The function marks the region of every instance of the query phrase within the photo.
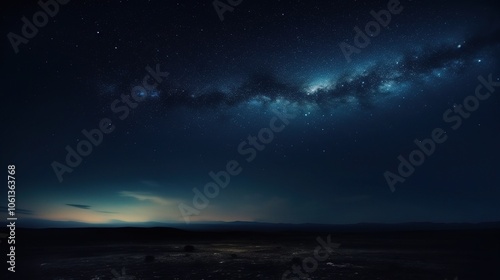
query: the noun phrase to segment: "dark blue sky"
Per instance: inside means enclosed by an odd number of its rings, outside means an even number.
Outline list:
[[[211,1],[180,2],[170,1],[72,1],[59,7],[59,11],[26,43],[19,43],[17,55],[8,34],[22,35],[23,15],[30,19],[41,8],[34,0],[11,5],[2,10],[2,100],[2,166],[16,164],[18,214],[27,220],[74,221],[90,223],[139,222],[183,222],[188,216],[189,221],[250,221],[308,223],[409,222],[478,222],[499,220],[499,99],[498,95],[500,30],[496,1],[373,1],[243,1],[221,21]],[[431,138],[436,127],[446,132],[445,139],[407,179],[398,172],[399,155],[408,160],[410,153],[419,147],[413,141]],[[390,9],[394,12],[384,28],[368,37],[370,43],[357,47],[355,26],[363,30],[375,18],[370,13]],[[234,170],[226,187],[220,183],[214,196],[197,201],[205,206],[197,208],[192,199],[213,179],[208,173]],[[66,161],[67,149],[86,151],[84,129],[95,137],[91,152],[73,167]],[[387,170],[401,179],[392,192],[384,175]],[[340,45],[356,48],[347,61]],[[145,80],[155,88],[140,88]],[[480,75],[492,86],[480,82]],[[102,126],[98,134],[89,132]],[[480,97],[474,97],[480,84]],[[108,118],[112,124],[100,123]]]

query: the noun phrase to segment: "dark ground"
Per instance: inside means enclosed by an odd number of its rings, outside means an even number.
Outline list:
[[[270,233],[242,232],[194,232],[165,228],[96,228],[92,229],[17,229],[16,273],[7,273],[7,279],[68,279],[97,280],[114,279],[118,280],[151,279],[281,279],[284,272],[291,269],[295,262],[301,265],[303,259],[314,256],[314,251],[318,244],[315,238],[320,237],[325,240],[330,233],[332,241],[341,245],[324,261],[319,261],[317,269],[309,273],[310,279],[424,279],[428,280],[437,279],[500,279],[500,230],[468,230],[377,232],[306,233],[274,232]],[[194,245],[194,252],[186,252],[184,247],[188,244]],[[291,274],[285,279],[297,279]]]

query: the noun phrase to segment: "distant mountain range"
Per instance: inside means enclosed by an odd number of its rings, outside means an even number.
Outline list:
[[[335,225],[329,224],[323,224],[305,223],[301,224],[279,223],[247,222],[236,221],[234,222],[200,222],[187,224],[183,223],[167,223],[153,222],[133,223],[116,220],[111,223],[101,224],[94,224],[70,221],[53,221],[33,219],[20,219],[16,222],[18,227],[31,228],[106,228],[129,227],[139,227],[143,228],[154,227],[162,227],[196,231],[244,231],[249,232],[253,231],[264,232],[296,231],[307,232],[352,232],[381,231],[404,231],[427,230],[456,230],[479,229],[500,229],[500,222],[464,223],[432,223],[428,222],[404,223],[373,223],[339,224]]]

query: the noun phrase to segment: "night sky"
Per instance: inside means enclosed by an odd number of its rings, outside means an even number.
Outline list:
[[[184,223],[183,211],[192,211],[188,221],[251,221],[285,223],[316,223],[483,222],[500,220],[499,134],[500,106],[500,7],[496,1],[381,1],[222,1],[219,7],[231,8],[219,17],[212,1],[68,1],[59,1],[59,10],[33,37],[13,47],[7,34],[22,36],[23,16],[32,21],[33,15],[42,9],[35,0],[2,5],[1,83],[3,136],[0,143],[2,168],[15,163],[18,223],[28,226],[45,225],[48,220],[105,224],[155,222]],[[398,173],[399,155],[408,160],[410,153],[419,147],[414,141],[434,138],[447,141],[435,144],[435,149],[407,178]],[[201,209],[192,204],[196,193],[215,180],[209,174],[228,170],[240,173],[229,176],[230,182]],[[76,151],[80,142],[90,143],[82,129],[96,137],[91,152],[73,167],[67,165],[67,147]],[[394,11],[381,27],[370,12],[390,9]],[[6,212],[7,201],[2,198],[2,213]],[[99,127],[109,133],[90,133]],[[81,151],[87,152],[89,145],[80,144]],[[360,36],[354,28],[371,34]],[[398,182],[387,183],[387,174]],[[373,31],[364,31],[370,21]]]

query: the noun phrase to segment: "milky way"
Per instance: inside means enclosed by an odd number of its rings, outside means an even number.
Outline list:
[[[350,104],[354,106],[369,107],[378,101],[393,96],[397,96],[417,91],[436,80],[443,79],[455,79],[458,73],[464,72],[468,67],[495,62],[495,57],[500,41],[500,29],[486,34],[477,35],[453,44],[438,43],[419,46],[411,50],[401,50],[401,54],[392,56],[392,59],[374,60],[360,65],[348,66],[346,70],[341,70],[329,77],[322,76],[321,82],[296,81],[284,81],[283,76],[271,71],[251,72],[241,77],[238,82],[232,82],[231,89],[219,89],[216,80],[205,86],[201,85],[206,90],[193,90],[176,80],[167,81],[159,88],[166,94],[162,94],[158,91],[149,93],[150,98],[160,97],[161,106],[166,110],[179,107],[195,108],[229,108],[243,104],[259,104],[264,105],[279,102],[301,106],[305,106],[329,110],[345,104]],[[306,80],[315,81],[315,76],[305,78]],[[231,81],[220,81],[224,84],[231,83]]]

